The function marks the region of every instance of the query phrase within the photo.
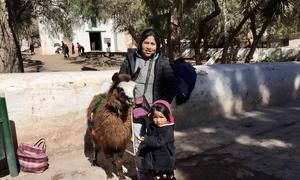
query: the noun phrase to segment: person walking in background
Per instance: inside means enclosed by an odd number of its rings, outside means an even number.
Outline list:
[[[62,40],[62,51],[65,58],[66,58],[66,46],[67,46]]]
[[[110,51],[111,44],[110,41],[107,41],[107,52],[111,52]]]
[[[81,53],[81,55],[84,55],[85,51],[84,47],[81,45],[80,49]]]
[[[73,43],[72,44],[72,54],[75,54],[75,47]]]
[[[34,44],[32,42],[30,45],[30,49],[31,55],[34,55],[35,54],[34,49]]]
[[[79,57],[81,54],[81,44],[80,46],[79,42],[77,42],[77,48]]]
[[[158,100],[154,102],[150,112],[150,122],[146,123],[146,134],[138,138],[141,142],[139,150],[138,155],[142,157],[142,163],[152,176],[156,180],[176,180],[174,173],[176,156],[175,154],[174,135],[174,118],[171,112],[171,105],[167,101],[163,100]]]
[[[147,29],[142,32],[140,40],[138,46],[138,48],[128,52],[127,56],[121,66],[119,73],[123,73],[132,75],[139,68],[141,69],[140,73],[136,81],[136,85],[135,96],[144,96],[150,105],[155,101],[159,99],[164,100],[170,103],[173,99],[175,95],[176,90],[175,85],[175,76],[172,68],[171,68],[169,60],[164,57],[160,49],[161,40],[158,33],[153,29]],[[145,118],[133,118],[133,140],[134,152],[136,155],[140,142],[139,137],[144,135]],[[142,165],[140,156],[136,156],[136,163],[138,174],[139,179],[143,180],[149,178],[148,170]]]
[[[91,44],[91,49],[94,50],[95,50],[96,43],[94,42],[96,41],[92,41]]]
[[[63,51],[65,44],[62,40],[61,44],[62,43],[61,47]]]
[[[64,47],[64,56],[65,58],[69,58],[69,48],[67,44],[65,44]]]

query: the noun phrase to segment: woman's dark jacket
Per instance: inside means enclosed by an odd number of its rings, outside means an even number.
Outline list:
[[[175,163],[176,155],[175,157],[174,135],[174,125],[171,125],[160,127],[155,126],[152,122],[147,129],[147,134],[143,137],[145,137],[145,139],[140,145],[140,149],[139,154],[142,158],[143,167],[147,168],[146,169],[159,171],[162,170],[171,170],[175,169]]]
[[[159,99],[167,100],[170,104],[171,103],[175,95],[176,91],[175,82],[176,84],[175,76],[172,68],[171,68],[169,60],[164,57],[161,54],[156,61],[155,65],[154,74],[153,91],[152,89],[153,95],[153,102]],[[121,66],[120,71],[119,73],[123,73],[132,75],[134,73],[136,61],[137,54],[136,49],[129,51],[126,58]]]

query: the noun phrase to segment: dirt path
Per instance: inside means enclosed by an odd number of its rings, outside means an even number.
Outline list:
[[[245,115],[234,120],[221,119],[201,126],[182,130],[178,129],[175,132],[175,141],[177,157],[175,174],[179,180],[221,180],[225,179],[234,180],[253,180],[300,179],[300,153],[299,149],[300,135],[300,99],[280,107],[265,107],[245,114]],[[106,179],[105,172],[102,167],[92,167],[89,160],[91,153],[90,149],[83,146],[83,140],[76,145],[69,146],[67,143],[73,139],[70,137],[60,139],[58,143],[66,142],[64,148],[55,152],[49,153],[49,160],[50,166],[48,170],[40,174],[31,174],[22,172],[16,177],[4,176],[5,180],[70,180],[95,180]],[[134,168],[133,157],[126,153],[125,167],[128,169],[128,179],[134,179]],[[102,162],[100,157],[99,165]]]
[[[25,72],[47,72],[68,71],[81,71],[82,67],[87,67],[94,68],[98,70],[102,70],[119,69],[118,65],[108,65],[101,63],[104,61],[110,59],[104,57],[88,59],[83,56],[84,57],[78,57],[77,54],[71,55],[69,59],[64,58],[62,54],[60,55],[41,55],[40,53],[40,49],[36,49],[36,54],[32,56],[25,56],[28,61],[28,63],[25,59]],[[122,57],[112,57],[111,59],[118,59],[122,60],[124,58]]]

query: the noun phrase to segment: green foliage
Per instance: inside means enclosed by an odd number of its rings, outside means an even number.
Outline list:
[[[65,36],[71,38],[72,34],[72,25],[76,20],[71,18],[70,12],[71,2],[68,0],[50,0],[46,1],[42,0],[32,0],[33,3],[35,8],[34,13],[35,17],[37,17],[40,22],[42,22],[52,30],[52,34],[55,35],[60,32],[63,32]]]
[[[32,20],[34,8],[33,9],[33,5],[31,1],[21,0],[18,1],[17,0],[14,9],[15,7],[15,17],[16,33],[20,39],[24,37],[29,36],[33,30],[31,26],[33,22]]]
[[[259,30],[268,17],[272,20],[267,30],[267,35],[287,35],[293,32],[298,32],[300,27],[300,10],[299,12],[300,3],[296,0],[217,0],[222,13],[204,25],[199,23],[215,10],[213,0],[166,0],[162,1],[148,0],[46,0],[19,0],[16,9],[18,29],[19,34],[29,34],[29,28],[32,23],[32,18],[38,17],[40,21],[45,23],[53,29],[53,33],[60,32],[64,32],[65,36],[72,38],[72,28],[95,19],[99,22],[105,22],[110,19],[113,19],[115,31],[129,31],[133,37],[140,32],[146,27],[153,27],[159,31],[163,39],[168,40],[167,42],[185,40],[185,42],[193,42],[202,33],[203,37],[210,47],[222,47],[226,38],[235,28],[244,16],[253,11],[255,15],[256,30]],[[250,32],[250,21],[248,20],[235,38],[235,43],[239,44],[244,38],[251,39]],[[205,26],[204,32],[199,32],[204,30],[198,27]],[[178,50],[177,46],[173,46],[174,50]]]
[[[198,33],[197,31],[199,24],[200,20],[204,18],[206,16],[213,11],[214,8],[212,2],[208,1],[199,1],[194,4],[194,6],[192,6],[184,7],[184,11],[182,15],[182,25],[182,30],[181,34],[184,40],[185,39],[192,39],[196,38]],[[191,31],[191,27],[195,27],[195,31]]]
[[[275,60],[274,59],[270,57],[266,57],[266,58],[260,61],[261,62],[275,62]]]

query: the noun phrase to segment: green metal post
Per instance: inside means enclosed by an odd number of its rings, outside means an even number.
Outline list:
[[[17,169],[15,153],[14,148],[12,136],[10,125],[8,117],[6,103],[5,98],[1,97],[0,97],[0,116],[2,123],[3,134],[4,144],[5,147],[7,160],[10,174],[13,177],[18,175],[18,169]]]
[[[0,117],[0,160],[1,160],[5,158],[5,153],[4,146],[3,142],[4,143],[3,139],[2,130],[1,131],[2,127],[2,121]]]

